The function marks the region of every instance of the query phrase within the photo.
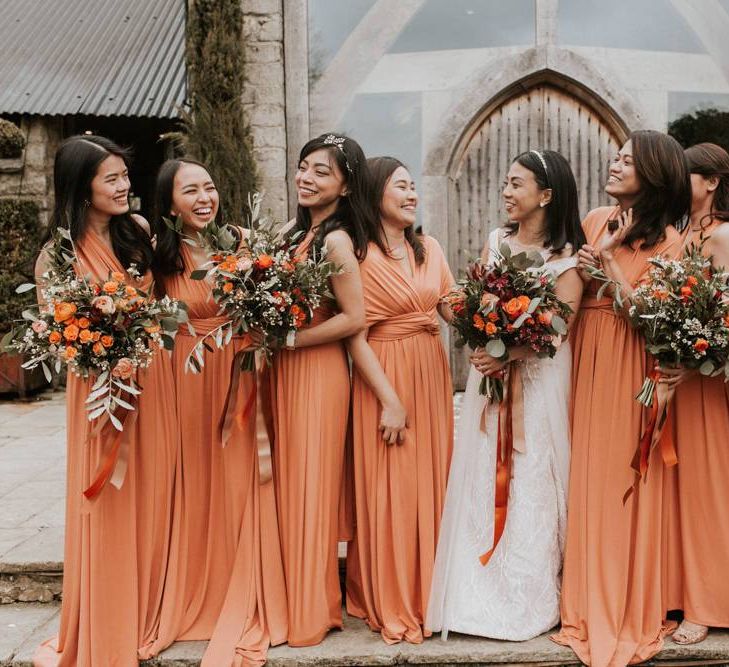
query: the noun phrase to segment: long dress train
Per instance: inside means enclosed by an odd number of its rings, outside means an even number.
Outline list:
[[[513,478],[509,487],[508,510],[504,533],[489,562],[484,567],[478,557],[493,546],[495,481],[496,475],[498,404],[486,406],[486,397],[479,394],[480,373],[471,366],[461,412],[442,520],[426,626],[433,631],[452,631],[506,640],[528,640],[554,627],[559,621],[560,575],[565,534],[570,441],[569,420],[571,354],[569,342],[565,341],[552,359],[531,358],[517,363],[523,391],[525,451],[513,451]],[[490,234],[489,246],[493,254],[505,239],[515,252],[527,251],[513,239],[504,238],[503,229],[498,229]],[[577,266],[575,256],[546,263],[555,277]],[[486,407],[486,433],[481,431],[481,415]],[[550,251],[540,248],[541,253],[547,261]]]
[[[60,628],[57,638],[42,645],[34,657],[35,667],[97,667],[104,664],[125,667],[137,664],[138,649],[157,639],[163,590],[170,548],[171,522],[178,438],[174,406],[170,399],[174,392],[171,358],[167,352],[159,351],[150,367],[139,372],[138,381],[143,390],[136,404],[137,421],[128,428],[129,456],[126,477],[120,490],[108,483],[96,498],[88,502],[83,495],[109,446],[108,437],[97,436],[87,442],[93,426],[88,422],[85,402],[94,381],[81,379],[69,372],[67,383],[67,487],[63,591]],[[80,273],[102,281],[107,280],[110,272],[126,272],[112,250],[90,232],[76,243]],[[149,291],[153,282],[149,271],[138,285],[142,290]]]
[[[353,424],[356,530],[347,555],[347,613],[365,619],[372,630],[379,631],[387,644],[404,640],[417,644],[430,634],[424,626],[453,441],[453,409],[450,371],[436,316],[437,303],[452,287],[453,279],[440,246],[432,237],[424,237],[426,260],[416,265],[412,249],[406,244],[413,277],[406,275],[398,261],[388,257],[373,243],[361,267],[370,344],[408,414],[409,424],[403,444],[388,446],[382,440],[379,427],[380,402],[362,376],[355,371],[353,383]]]

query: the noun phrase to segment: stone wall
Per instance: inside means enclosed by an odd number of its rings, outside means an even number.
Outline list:
[[[27,142],[23,157],[14,166],[5,164],[0,172],[0,198],[16,198],[37,200],[41,208],[41,222],[46,223],[52,204],[53,182],[53,162],[55,153],[62,139],[62,122],[61,118],[30,116],[23,118],[20,125]]]
[[[246,117],[250,125],[253,140],[254,154],[258,168],[260,188],[265,191],[264,207],[270,210],[277,220],[284,220],[287,216],[286,116],[285,112],[283,0],[241,0],[243,10],[246,69],[246,79],[243,101]]]

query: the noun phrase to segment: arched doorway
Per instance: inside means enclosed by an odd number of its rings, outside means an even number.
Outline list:
[[[513,157],[529,148],[548,148],[562,153],[570,162],[577,181],[581,214],[610,200],[603,192],[610,158],[615,154],[627,136],[627,131],[611,111],[587,91],[570,82],[561,83],[543,80],[530,85],[524,82],[506,92],[482,110],[464,134],[454,154],[450,171],[448,205],[449,263],[455,275],[460,275],[468,263],[479,255],[490,231],[505,221],[500,195],[502,183]],[[468,370],[466,354],[451,344],[451,359],[455,388],[464,388]]]

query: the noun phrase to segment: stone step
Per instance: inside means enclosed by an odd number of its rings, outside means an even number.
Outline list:
[[[377,633],[372,632],[358,619],[346,618],[343,632],[333,632],[318,646],[305,648],[275,647],[270,650],[268,665],[278,667],[361,665],[426,665],[435,666],[458,665],[497,665],[501,667],[531,666],[542,667],[580,664],[570,650],[552,643],[546,635],[524,642],[503,642],[452,634],[446,642],[434,637],[417,646],[404,643],[390,646],[385,644]],[[40,642],[54,635],[58,628],[59,604],[16,604],[0,606],[0,667],[31,667],[33,654]],[[663,666],[729,665],[729,630],[713,631],[705,642],[694,646],[679,646],[668,640],[664,649],[651,664]],[[191,667],[199,665],[205,648],[205,642],[177,642],[155,659],[141,663],[145,667]]]

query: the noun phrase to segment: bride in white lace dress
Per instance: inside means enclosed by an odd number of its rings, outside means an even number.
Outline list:
[[[560,574],[565,533],[570,441],[569,413],[571,358],[569,342],[565,339],[554,358],[538,358],[524,349],[509,350],[510,363],[519,364],[523,391],[525,451],[514,451],[504,532],[489,561],[483,566],[479,557],[493,547],[498,404],[485,406],[486,398],[478,393],[482,372],[490,374],[506,365],[480,350],[473,354],[449,476],[427,616],[426,626],[446,638],[449,631],[507,640],[525,640],[545,632],[559,623]],[[504,241],[516,252],[537,251],[545,258],[547,268],[557,277],[557,295],[577,310],[584,285],[576,269],[576,252],[585,241],[580,225],[574,177],[566,160],[553,151],[530,151],[515,158],[504,185],[503,197],[510,224],[491,233],[484,257],[490,259]],[[485,433],[481,430],[483,409],[486,408]]]

